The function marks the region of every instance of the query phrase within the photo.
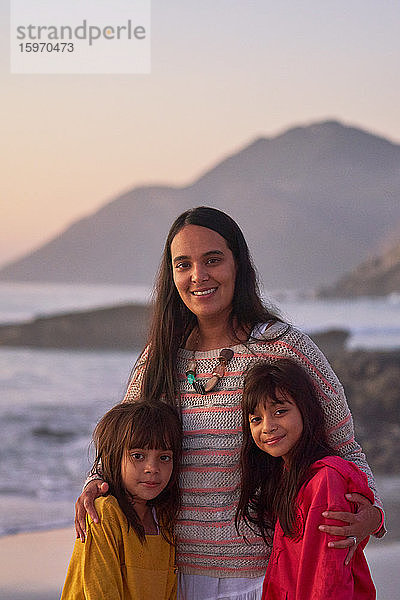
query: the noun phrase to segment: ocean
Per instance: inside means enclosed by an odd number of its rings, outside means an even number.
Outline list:
[[[0,535],[45,528],[59,527],[72,523],[75,499],[79,493],[91,462],[90,437],[96,422],[106,410],[122,399],[131,368],[137,357],[134,352],[54,350],[2,347],[0,351],[0,381],[2,393],[0,399]],[[350,301],[332,300],[317,300],[290,292],[275,292],[272,300],[288,320],[309,333],[335,327],[350,329],[349,347],[373,348],[400,348],[400,296],[377,299],[365,298]],[[144,287],[122,286],[92,286],[0,283],[0,323],[19,322],[39,316],[131,302],[146,302],[151,292]],[[380,479],[384,494],[389,498],[400,495],[400,477]]]

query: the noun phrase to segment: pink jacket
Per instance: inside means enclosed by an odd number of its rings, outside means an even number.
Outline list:
[[[337,549],[327,548],[328,540],[338,539],[317,530],[319,524],[337,524],[339,522],[325,519],[320,514],[325,510],[334,510],[354,512],[354,507],[345,497],[345,493],[358,492],[374,502],[373,494],[367,484],[367,478],[354,464],[336,456],[331,456],[315,462],[311,467],[312,476],[301,488],[297,497],[298,511],[297,518],[300,524],[301,535],[296,539],[286,537],[278,521],[275,530],[272,553],[265,576],[262,600],[375,600],[376,592],[363,551],[368,539],[359,545],[349,566],[343,565],[348,549]]]

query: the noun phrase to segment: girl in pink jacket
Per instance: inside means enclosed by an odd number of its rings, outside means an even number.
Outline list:
[[[273,549],[264,581],[262,600],[375,600],[376,592],[363,551],[368,539],[359,542],[354,538],[357,549],[350,563],[345,565],[348,548],[332,550],[329,546],[330,537],[318,529],[325,511],[343,511],[354,512],[355,507],[346,498],[346,494],[354,492],[360,493],[373,502],[373,495],[367,484],[367,478],[355,465],[337,456],[326,440],[324,418],[312,383],[303,369],[292,360],[281,359],[274,364],[256,363],[246,374],[242,405],[243,409],[242,490],[236,519],[237,527],[242,519],[252,530],[259,531],[267,544],[271,544],[274,527]],[[326,519],[326,524],[337,524],[333,521]]]

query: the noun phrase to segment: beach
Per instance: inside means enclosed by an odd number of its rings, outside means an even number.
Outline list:
[[[0,599],[5,600],[58,600],[59,598],[75,539],[75,534],[72,527],[55,530],[16,534],[0,538]],[[377,590],[377,600],[397,600],[400,596],[400,542],[375,542],[368,545],[366,554]]]
[[[0,599],[5,600],[55,600],[59,598],[65,576],[67,566],[71,555],[75,537],[74,530],[70,527],[58,530],[42,531],[31,533],[23,533],[0,538]]]
[[[0,467],[0,600],[58,600],[75,539],[71,521],[74,504],[91,463],[89,447],[91,433],[97,420],[123,397],[130,370],[138,355],[132,350],[99,348],[89,349],[19,347],[3,346],[1,350],[0,383],[3,393],[0,400],[0,432],[2,439],[2,457]],[[297,297],[285,303],[284,298],[279,301],[289,321],[295,322],[305,331],[316,332],[331,328],[344,328],[350,332],[348,350],[374,348],[381,343],[383,351],[400,347],[400,329],[398,305],[389,299],[363,299],[345,303],[329,300],[314,301]],[[80,311],[118,302],[139,302],[141,298],[136,289],[94,288],[75,286],[37,285],[17,286],[1,283],[0,289],[0,321],[11,323],[50,314],[76,310]],[[380,600],[400,600],[400,473],[395,468],[375,473],[377,485],[384,503],[389,532],[384,541],[371,540],[367,551]],[[376,437],[379,425],[386,435],[381,436],[369,455],[370,461],[375,464],[382,449],[394,460],[386,461],[383,467],[394,467],[393,461],[398,459],[395,443],[398,438],[398,418],[390,405],[399,406],[391,391],[398,390],[398,374],[393,385],[384,387],[381,377],[375,397],[384,399],[377,419],[354,404],[360,414],[356,423],[369,443],[373,437],[364,431],[371,431]],[[369,375],[362,378],[361,395],[365,392]],[[375,407],[377,403],[374,398],[364,406]],[[122,314],[123,309],[117,309],[116,314]],[[372,429],[364,429],[371,422]]]

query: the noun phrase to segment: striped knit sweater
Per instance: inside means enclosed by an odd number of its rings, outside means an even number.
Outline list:
[[[261,539],[243,526],[243,532],[250,544],[246,544],[242,537],[237,535],[234,524],[235,512],[239,496],[240,476],[239,458],[242,440],[241,425],[241,401],[244,372],[250,364],[260,359],[273,362],[283,358],[291,358],[303,366],[314,381],[323,408],[330,441],[340,456],[355,463],[367,474],[371,488],[377,498],[372,474],[360,447],[354,439],[353,422],[341,385],[324,356],[308,336],[284,323],[276,323],[263,332],[261,327],[254,341],[232,347],[235,355],[229,363],[224,376],[210,394],[198,395],[187,381],[185,375],[192,352],[182,349],[178,351],[177,364],[180,382],[182,415],[184,432],[182,472],[181,476],[182,508],[177,526],[177,562],[179,570],[184,573],[206,575],[214,577],[256,577],[264,575],[270,550],[266,548]],[[216,365],[220,349],[196,353],[197,376],[200,380],[209,378]],[[132,376],[124,401],[133,401],[138,397],[147,354],[145,350]]]

